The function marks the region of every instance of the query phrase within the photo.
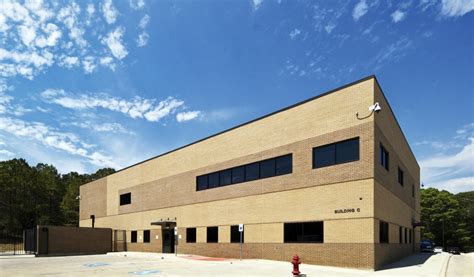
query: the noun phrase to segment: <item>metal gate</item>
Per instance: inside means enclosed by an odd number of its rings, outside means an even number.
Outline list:
[[[118,252],[127,251],[126,236],[126,231],[124,230],[114,230],[113,237],[113,250],[114,252]]]
[[[32,254],[36,254],[36,230],[34,227],[33,229],[29,229],[22,231],[17,232],[2,230],[0,232],[0,255],[13,255]]]

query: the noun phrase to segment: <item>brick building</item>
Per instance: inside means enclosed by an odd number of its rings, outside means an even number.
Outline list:
[[[126,247],[127,251],[170,252],[176,251],[172,240],[177,239],[179,252],[209,256],[239,258],[240,250],[238,224],[244,224],[243,241],[243,258],[256,258],[288,261],[295,252],[300,255],[304,263],[361,268],[375,268],[417,251],[420,239],[419,228],[412,227],[420,217],[419,178],[419,166],[395,117],[375,77],[371,76],[294,105],[126,168],[106,177],[80,187],[80,227],[104,227],[126,231]],[[374,113],[368,110],[377,102],[382,109]],[[177,237],[173,234],[177,226]]]

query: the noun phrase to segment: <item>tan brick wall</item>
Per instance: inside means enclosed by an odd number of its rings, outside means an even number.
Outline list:
[[[107,200],[107,178],[103,178],[79,187],[80,188],[80,197],[81,195],[80,204],[80,219],[90,219],[90,215],[95,215],[97,219],[97,217],[102,217],[106,216]],[[90,226],[91,222],[87,225]]]
[[[200,142],[190,146],[108,176],[107,215],[113,215],[118,213],[116,203],[118,203],[119,191],[123,189],[161,179],[211,165],[223,163],[227,161],[283,146],[295,142],[301,141],[324,134],[331,133],[338,130],[345,129],[364,122],[371,122],[373,118],[369,118],[361,122],[355,118],[355,112],[365,110],[373,103],[374,79],[369,79],[354,85],[297,106],[297,108],[289,109]]]
[[[301,268],[304,268],[304,264],[314,264],[358,268],[374,268],[374,244],[356,243],[358,244],[333,244],[329,243],[299,244],[263,243],[246,243],[243,244],[242,258],[247,259],[267,259],[285,261],[290,261],[293,255],[298,254],[302,261]],[[215,244],[193,243],[182,243],[179,247],[180,253],[185,253],[215,257],[240,258],[240,245],[237,243],[221,243]]]

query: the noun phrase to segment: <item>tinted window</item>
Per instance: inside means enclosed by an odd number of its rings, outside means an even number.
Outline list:
[[[324,231],[323,222],[305,222],[301,223],[284,223],[284,243],[320,243],[324,242]]]
[[[400,225],[399,230],[399,243],[403,243],[402,234],[402,228]]]
[[[197,190],[203,190],[208,188],[208,175],[204,175],[202,176],[198,176],[197,179]]]
[[[196,228],[186,228],[186,242],[189,243],[195,243],[196,241]]]
[[[278,175],[280,175],[292,173],[292,154],[276,158],[276,170],[275,174]]]
[[[343,163],[353,161],[355,161],[359,159],[359,138],[355,138],[357,139],[353,139],[337,143],[336,146],[336,163]]]
[[[259,178],[259,163],[254,163],[245,166],[245,181],[250,181],[255,180]]]
[[[250,181],[286,174],[292,173],[292,154],[282,156],[270,159],[245,165],[223,170],[199,176],[196,179],[196,190],[198,191],[213,188]]]
[[[389,238],[388,229],[388,223],[381,221],[379,223],[379,239],[380,243],[388,243],[388,236]]]
[[[132,243],[136,243],[137,241],[137,231],[131,231],[131,241]]]
[[[208,188],[214,188],[219,186],[219,173],[211,173],[213,174],[209,174],[208,179]]]
[[[150,230],[144,230],[143,233],[143,242],[145,243],[149,243],[150,241]]]
[[[387,150],[381,145],[380,146],[380,164],[387,170],[389,170],[389,154]]]
[[[131,193],[128,193],[120,195],[120,205],[124,205],[131,204]]]
[[[238,183],[244,182],[245,178],[245,170],[243,166],[239,167],[237,167],[232,169],[232,182],[233,184]]]
[[[240,237],[239,226],[237,225],[233,225],[235,226],[231,226],[231,243],[240,243]],[[244,243],[244,232],[242,232],[242,243]]]
[[[416,185],[412,184],[412,197],[416,196],[415,195],[415,186]]]
[[[230,185],[231,183],[231,176],[232,171],[229,169],[230,170],[225,170],[220,172],[219,174],[220,178],[220,186]]]
[[[400,169],[400,166],[398,169],[398,183],[402,185],[403,187],[404,183],[404,174],[403,170]]]
[[[408,243],[407,228],[404,228],[404,233],[405,241],[404,239],[405,243]]]
[[[217,243],[218,241],[218,227],[207,227],[207,243]]]
[[[318,168],[336,164],[335,163],[335,145],[333,144],[331,145],[324,146],[318,147],[313,149],[313,168]]]
[[[271,177],[275,176],[275,159],[269,159],[271,160],[262,161],[260,164],[260,178],[264,178]]]

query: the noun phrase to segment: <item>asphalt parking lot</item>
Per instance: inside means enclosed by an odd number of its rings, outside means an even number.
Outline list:
[[[32,256],[0,256],[0,276],[130,276],[139,275],[162,276],[291,276],[291,263],[265,260],[254,260],[210,259],[198,256],[163,254],[123,252],[104,255],[53,257],[36,258]],[[427,254],[418,254],[406,258],[379,271],[349,269],[301,264],[301,272],[307,276],[454,276],[473,276],[474,255],[452,256],[448,254],[431,255]]]

